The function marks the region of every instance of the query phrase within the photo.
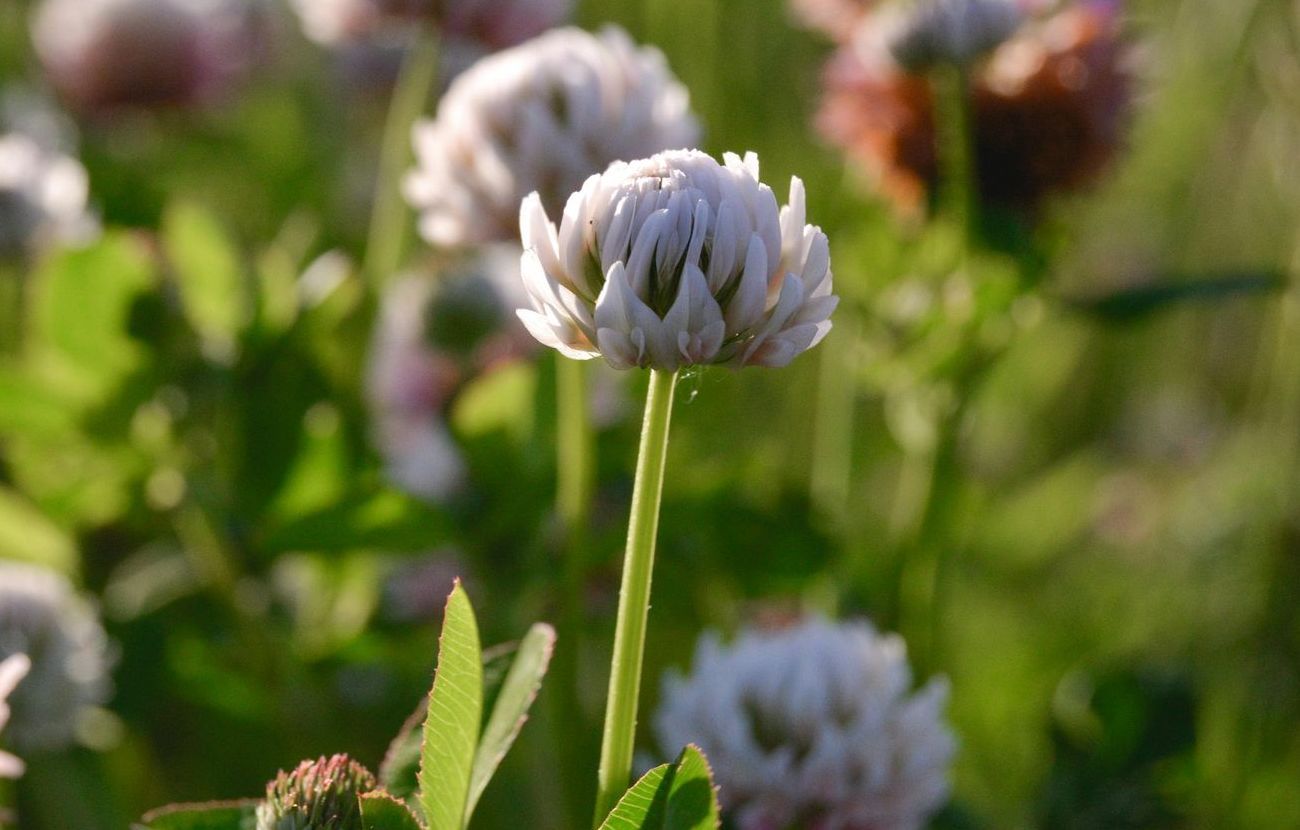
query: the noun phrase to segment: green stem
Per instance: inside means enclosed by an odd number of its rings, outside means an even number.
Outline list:
[[[20,267],[8,265],[0,259],[0,356],[15,356],[21,349],[24,327],[24,284],[25,276]]]
[[[616,804],[630,783],[637,718],[637,710],[657,531],[676,373],[652,370],[650,380],[633,492],[626,553],[624,564],[598,777],[598,789],[594,826],[599,826]]]
[[[559,550],[561,577],[561,647],[557,650],[552,668],[559,692],[555,697],[560,723],[568,724],[577,731],[575,739],[560,742],[566,769],[583,769],[597,751],[585,728],[590,720],[580,694],[581,663],[584,635],[584,594],[590,551],[590,520],[592,496],[594,491],[594,444],[588,404],[588,363],[556,356],[557,429],[557,511],[561,526]],[[583,782],[570,782],[564,795],[570,812],[568,826],[578,826],[590,804],[591,793],[584,777]]]
[[[593,489],[594,469],[592,429],[588,410],[587,367],[586,362],[560,358],[557,362],[557,507],[564,528],[565,536],[571,548],[576,547],[574,543],[586,535]]]
[[[437,79],[439,60],[439,45],[436,33],[430,32],[422,36],[406,57],[391,102],[385,128],[374,195],[364,269],[373,284],[377,285],[391,278],[401,264],[407,234],[407,212],[401,193],[400,181],[412,159],[411,129],[421,114]]]
[[[851,319],[842,324],[847,330],[822,345],[818,382],[817,404],[814,414],[813,445],[813,465],[810,478],[812,504],[837,533],[843,532],[847,522],[852,476],[853,415],[857,386],[852,352],[857,340],[857,326]]]
[[[958,67],[942,67],[936,71],[934,79],[936,94],[940,159],[943,187],[941,195],[945,208],[956,224],[962,236],[964,254],[969,254],[978,231],[979,221],[978,180],[974,156],[975,150],[973,116],[971,105],[969,79],[965,71]]]

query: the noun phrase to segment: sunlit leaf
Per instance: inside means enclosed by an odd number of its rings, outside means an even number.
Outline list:
[[[528,716],[528,711],[536,697],[549,664],[555,642],[555,630],[547,624],[535,624],[521,642],[498,693],[480,742],[474,764],[466,809],[466,819],[472,814],[484,790],[504,757],[520,732]]]
[[[174,805],[161,808],[145,815],[139,828],[150,830],[254,830],[257,801],[239,801]]]
[[[94,404],[111,390],[140,362],[141,348],[130,336],[129,323],[133,304],[142,291],[154,283],[156,270],[147,247],[136,237],[110,234],[93,247],[69,250],[51,259],[35,273],[32,289],[31,357],[44,378],[64,392],[75,394]]]
[[[502,431],[519,441],[525,439],[533,427],[537,381],[536,367],[527,363],[521,363],[491,372],[474,381],[458,396],[452,411],[452,422],[458,432],[469,438]]]
[[[249,315],[249,302],[240,261],[221,225],[207,210],[191,202],[179,202],[170,207],[163,219],[162,238],[167,257],[176,274],[185,315],[204,342],[205,348],[212,356],[227,359],[231,356],[237,338]]]
[[[461,830],[465,822],[467,800],[482,716],[483,676],[482,657],[477,626],[472,606],[458,580],[447,602],[440,641],[438,664],[424,728],[419,779],[420,789],[419,798],[430,830]]]
[[[600,830],[636,830],[662,825],[661,821],[671,782],[672,765],[665,764],[651,769],[624,794],[610,814],[600,826]]]
[[[379,781],[389,793],[402,799],[412,795],[417,791],[422,738],[422,728],[427,716],[427,695],[403,725],[390,744],[379,770]],[[483,651],[483,697],[485,708],[490,711],[489,720],[497,711],[496,704],[520,646],[518,643],[506,643]]]
[[[0,558],[27,561],[68,574],[74,573],[78,566],[76,545],[69,535],[18,494],[5,488],[0,488]]]
[[[420,824],[407,806],[390,795],[376,792],[362,795],[359,799],[363,830],[421,830]]]
[[[711,768],[700,749],[692,745],[686,747],[679,757],[672,776],[663,826],[664,830],[716,830],[720,823],[720,811]]]
[[[673,764],[656,767],[640,779],[621,799],[602,824],[600,830],[716,830],[720,824],[720,810],[710,767],[702,752],[694,745],[685,747]]]

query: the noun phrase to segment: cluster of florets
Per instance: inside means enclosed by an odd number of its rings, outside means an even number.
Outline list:
[[[30,662],[30,673],[7,700],[13,714],[6,735],[18,749],[54,750],[74,744],[83,712],[106,701],[112,688],[109,673],[113,660],[109,640],[92,606],[78,595],[66,578],[52,571],[33,565],[0,562],[0,658],[22,653]]]
[[[885,4],[853,25],[853,35],[834,53],[824,73],[824,94],[816,122],[825,139],[842,148],[863,167],[879,190],[905,214],[921,213],[939,181],[935,98],[926,70],[941,65],[957,66],[967,79],[978,191],[985,203],[1031,215],[1052,194],[1080,189],[1096,179],[1122,146],[1132,94],[1131,62],[1120,31],[1116,4],[1078,1],[1055,7],[1005,0],[928,0],[903,9]]]
[[[948,693],[947,681],[937,678],[915,692],[902,638],[879,634],[866,621],[836,625],[815,618],[786,630],[746,630],[729,646],[710,634],[700,640],[690,675],[668,677],[654,724],[661,748],[669,752],[689,743],[698,744],[711,760],[724,809],[741,830],[767,830],[795,826],[842,830],[919,830],[949,796],[948,771],[957,745],[943,713]]]
[[[265,41],[268,12],[261,0],[44,0],[33,21],[33,40],[48,78],[69,104],[82,111],[99,112],[124,107],[184,106],[208,103],[225,97],[256,63]]]
[[[363,830],[359,797],[378,788],[377,780],[371,772],[345,754],[303,762],[291,772],[281,772],[268,785],[265,799],[256,810],[257,830]]]

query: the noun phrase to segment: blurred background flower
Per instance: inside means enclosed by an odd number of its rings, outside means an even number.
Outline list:
[[[947,800],[950,790],[948,775],[957,744],[944,716],[949,684],[937,678],[915,692],[903,640],[896,635],[880,635],[866,621],[837,624],[814,618],[778,630],[746,629],[728,646],[712,633],[701,637],[689,675],[668,675],[654,725],[660,748],[670,756],[687,743],[698,743],[711,761],[723,806],[742,830],[774,830],[793,826],[834,830],[918,830]]]
[[[31,667],[31,660],[24,654],[13,654],[0,661],[0,733],[2,733],[12,714],[8,699],[18,684],[26,677]],[[24,768],[21,759],[0,750],[0,778],[16,778],[21,776]]]
[[[57,243],[88,242],[93,236],[98,225],[88,212],[87,202],[89,187],[86,171],[78,161],[46,147],[25,134],[12,133],[0,136],[0,261],[29,257]]]
[[[265,34],[266,11],[262,0],[42,0],[33,20],[33,40],[47,77],[70,107],[86,113],[107,112],[118,108],[190,106],[223,100],[254,66]]]
[[[394,80],[404,56],[423,33],[437,32],[444,80],[450,79],[482,56],[519,44],[567,21],[571,11],[571,0],[377,0],[290,0],[308,38],[333,50],[352,70],[351,77]]]
[[[556,214],[587,177],[617,160],[641,158],[661,150],[692,145],[698,137],[698,124],[690,111],[688,93],[670,72],[662,53],[652,47],[637,47],[623,31],[612,26],[595,35],[576,29],[560,29],[481,61],[456,80],[438,105],[436,118],[417,127],[415,142],[418,166],[405,181],[407,198],[420,213],[420,229],[425,239],[434,245],[449,246],[518,239],[520,201],[537,191],[547,209]]]
[[[1121,34],[1118,10],[1111,4],[1076,2],[1031,18],[971,71],[969,92],[978,190],[984,203],[1033,215],[1050,194],[1079,190],[1094,182],[1124,144],[1133,90],[1131,58]],[[904,214],[914,215],[927,206],[940,176],[933,91],[927,78],[899,65],[894,56],[902,52],[905,66],[932,64],[938,46],[924,46],[927,18],[904,42],[891,41],[890,24],[884,14],[864,20],[852,44],[839,48],[825,69],[823,99],[816,119],[822,135],[861,165],[881,192]],[[997,44],[1012,28],[998,24],[980,44]],[[955,46],[945,49],[973,55],[981,49]]]
[[[107,702],[112,689],[110,670],[114,661],[107,636],[90,604],[79,596],[65,578],[55,572],[35,566],[0,561],[0,658],[23,653],[32,661],[29,674],[7,699],[13,715],[6,734],[18,750],[57,750],[75,743],[81,718],[88,709]]]
[[[387,289],[369,357],[367,388],[374,426],[374,441],[386,461],[388,476],[409,493],[435,501],[447,500],[465,485],[466,467],[445,418],[456,391],[475,376],[527,355],[535,347],[511,313],[522,299],[522,285],[518,277],[518,248],[504,243],[448,263],[438,277],[410,276],[395,282]]]

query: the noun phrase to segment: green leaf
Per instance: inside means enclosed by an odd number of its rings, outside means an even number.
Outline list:
[[[555,642],[555,630],[547,624],[535,624],[521,642],[498,693],[480,742],[474,763],[465,814],[467,822],[472,814],[484,790],[525,723],[528,711],[536,697],[549,665]]]
[[[538,379],[536,367],[528,363],[519,363],[491,371],[474,380],[458,395],[452,407],[451,420],[456,432],[469,438],[486,436],[503,432],[519,443],[525,441],[533,428]]]
[[[1240,273],[1197,278],[1175,276],[1094,298],[1067,300],[1069,304],[1083,312],[1108,322],[1127,322],[1144,318],[1162,310],[1186,303],[1216,303],[1237,296],[1279,292],[1287,286],[1287,275],[1279,273]]]
[[[249,299],[239,258],[220,223],[205,209],[191,202],[179,202],[171,205],[162,221],[162,240],[169,261],[175,270],[185,315],[204,342],[205,351],[225,361],[232,357],[236,340],[249,318]]]
[[[138,238],[110,233],[99,244],[85,249],[70,250],[52,258],[34,274],[32,293],[31,341],[29,354],[43,379],[52,387],[92,405],[101,402],[140,362],[143,352],[129,332],[130,314],[138,296],[155,282],[155,266],[148,250]]]
[[[418,787],[418,772],[421,754],[422,728],[427,716],[427,694],[392,740],[379,769],[379,780],[388,793],[404,799],[415,793]],[[494,715],[502,687],[520,647],[519,643],[506,643],[483,651],[484,702]]]
[[[471,603],[458,580],[447,602],[440,642],[439,657],[425,722],[419,774],[419,798],[430,830],[461,830],[465,822],[467,798],[479,735],[483,693],[483,665],[477,625]]]
[[[629,789],[600,826],[600,830],[636,830],[662,825],[661,819],[669,790],[673,765],[664,764],[649,771]]]
[[[137,828],[148,830],[253,830],[256,823],[255,812],[258,801],[248,800],[244,801],[173,805],[157,809],[145,815]]]
[[[359,801],[363,826],[364,830],[421,830],[420,824],[407,806],[388,793],[380,792],[373,792],[361,795]]]
[[[396,737],[391,742],[379,769],[379,781],[388,792],[400,798],[407,798],[417,791],[422,745],[422,727],[427,718],[427,696],[408,720],[404,723]]]
[[[679,757],[672,777],[663,826],[664,830],[716,830],[720,824],[720,810],[711,769],[702,751],[694,745],[688,745]]]
[[[693,744],[684,749],[673,764],[657,767],[644,776],[626,793],[601,825],[600,830],[716,830],[720,825],[720,809],[710,767],[702,752]]]
[[[38,509],[17,493],[6,488],[0,488],[0,558],[20,560],[39,564],[69,575],[74,574],[78,566],[77,549],[71,536],[50,520]]]

